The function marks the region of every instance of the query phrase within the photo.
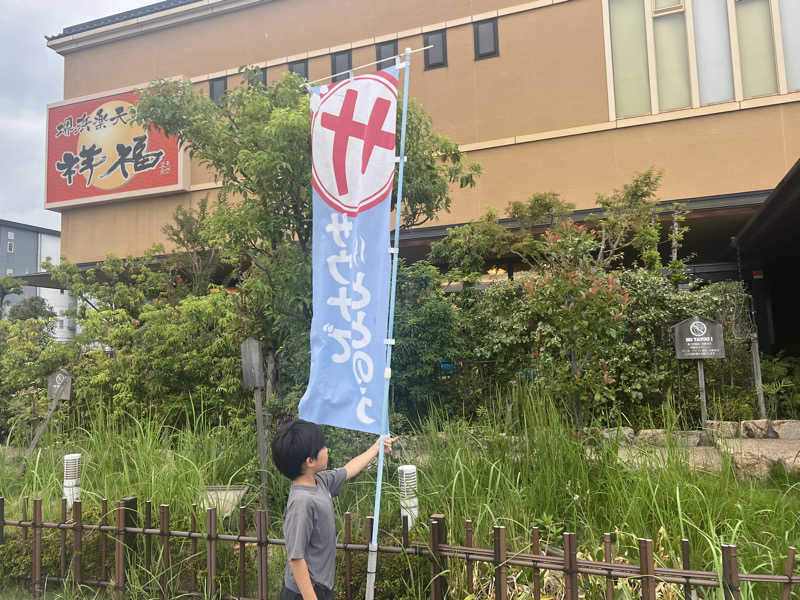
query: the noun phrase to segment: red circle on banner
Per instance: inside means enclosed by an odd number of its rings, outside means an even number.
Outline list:
[[[312,185],[324,201],[336,211],[353,216],[381,203],[391,193],[395,168],[395,154],[397,79],[385,72],[377,72],[337,83],[320,96],[319,103],[313,113],[311,125],[312,135]],[[358,98],[363,92],[369,98],[374,99],[373,103],[359,102]]]

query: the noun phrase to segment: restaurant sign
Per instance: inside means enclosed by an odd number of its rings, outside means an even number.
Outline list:
[[[696,316],[685,320],[673,326],[676,358],[681,359],[702,359],[725,358],[725,350],[722,324],[716,321],[702,317]]]
[[[176,138],[166,136],[160,131],[146,129],[133,121],[140,93],[131,89],[56,103],[48,105],[46,184],[45,208],[58,209],[75,205],[186,190],[184,155],[180,150]]]

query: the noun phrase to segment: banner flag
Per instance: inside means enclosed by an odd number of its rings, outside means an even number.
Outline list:
[[[312,180],[313,190],[313,314],[311,330],[311,368],[308,387],[299,405],[299,417],[313,422],[378,434],[383,433],[386,339],[390,286],[390,198],[394,180],[398,68],[391,68],[311,89]]]

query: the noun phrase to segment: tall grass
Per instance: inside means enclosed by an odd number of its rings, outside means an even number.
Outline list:
[[[154,504],[167,503],[174,507],[173,514],[184,525],[192,503],[199,503],[204,496],[204,486],[237,483],[254,483],[258,480],[255,441],[248,433],[247,422],[228,424],[208,422],[202,412],[194,416],[191,427],[181,430],[167,426],[162,418],[139,419],[127,416],[111,416],[99,408],[85,420],[85,427],[65,428],[68,434],[50,433],[27,461],[23,477],[17,477],[14,465],[0,453],[0,493],[10,505],[6,512],[16,511],[20,499],[25,496],[43,499],[46,514],[50,508],[57,515],[62,495],[63,455],[76,452],[83,454],[81,498],[85,504],[98,504],[103,497],[112,502],[128,496],[137,496],[140,501],[151,500]]]
[[[562,532],[575,531],[583,551],[597,556],[604,532],[614,532],[619,554],[627,554],[632,562],[637,561],[636,537],[658,539],[662,564],[679,567],[680,537],[689,538],[693,555],[692,568],[721,569],[720,544],[736,544],[742,571],[780,572],[787,546],[800,544],[800,484],[783,476],[763,482],[740,480],[724,457],[720,473],[700,473],[689,469],[687,451],[672,444],[663,450],[634,448],[632,460],[619,460],[619,440],[577,439],[561,408],[551,398],[540,396],[533,387],[514,387],[502,394],[494,411],[488,411],[478,423],[470,424],[435,414],[422,430],[424,453],[420,458],[420,514],[445,513],[453,543],[464,543],[464,520],[472,519],[477,544],[491,548],[492,525],[506,525],[509,547],[517,552],[529,549],[531,526],[540,526],[545,542],[559,545]],[[509,419],[507,406],[513,408]]]
[[[686,450],[670,444],[665,450],[632,449],[632,460],[621,461],[619,440],[576,438],[561,406],[529,385],[498,391],[475,421],[451,418],[435,411],[405,442],[405,454],[389,459],[381,508],[380,543],[399,543],[400,527],[396,466],[407,461],[419,465],[420,518],[411,539],[428,540],[426,525],[429,514],[445,513],[452,543],[465,544],[463,521],[472,520],[476,545],[491,547],[493,525],[506,525],[509,550],[528,551],[531,527],[540,527],[544,543],[560,546],[562,532],[575,531],[583,554],[598,557],[604,531],[613,533],[617,553],[637,563],[636,537],[657,539],[657,563],[666,566],[679,566],[680,538],[689,538],[692,550],[692,568],[721,570],[720,544],[737,544],[741,571],[779,573],[788,545],[800,545],[800,483],[783,474],[760,482],[739,479],[727,460],[718,473],[703,473],[689,470]],[[7,498],[6,516],[18,515],[18,501],[23,495],[45,499],[45,516],[57,514],[61,490],[61,455],[71,452],[84,453],[83,496],[87,502],[131,496],[172,505],[172,529],[186,528],[190,505],[200,500],[204,485],[247,482],[254,487],[246,502],[256,504],[259,479],[253,422],[209,423],[200,411],[186,430],[173,430],[158,419],[113,418],[99,411],[89,417],[86,426],[67,436],[52,436],[28,462],[24,477],[15,477],[11,465],[0,458],[0,495]],[[343,512],[352,511],[358,520],[373,513],[375,475],[374,470],[349,483],[335,501],[341,540]],[[403,579],[404,598],[425,597],[427,581],[412,558],[382,562],[385,578],[395,568]],[[279,536],[288,483],[269,467],[271,536]],[[372,440],[366,435],[331,451],[339,465],[365,448]],[[774,597],[778,588],[753,588],[743,585],[743,597]],[[457,594],[465,589],[463,570],[455,562],[450,577]],[[666,415],[669,422],[676,422],[676,415]]]

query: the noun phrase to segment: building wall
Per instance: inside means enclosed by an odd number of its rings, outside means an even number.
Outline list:
[[[800,153],[800,94],[786,92],[766,98],[736,98],[720,104],[659,113],[656,100],[654,113],[631,118],[616,117],[610,59],[611,47],[606,0],[539,0],[522,4],[507,0],[411,0],[402,4],[369,0],[277,0],[247,4],[248,8],[74,50],[70,45],[105,33],[92,31],[50,44],[65,53],[65,99],[138,84],[160,77],[180,75],[191,78],[199,90],[207,94],[209,78],[227,75],[232,88],[241,78],[234,73],[243,64],[265,65],[269,82],[280,78],[290,60],[307,59],[310,80],[331,75],[331,52],[351,48],[353,66],[375,61],[375,42],[397,38],[398,48],[423,46],[423,32],[446,28],[448,67],[426,71],[420,54],[412,60],[411,92],[432,116],[435,128],[460,143],[471,159],[482,163],[485,173],[474,190],[455,190],[452,212],[439,217],[443,225],[476,219],[490,206],[502,213],[509,201],[524,199],[535,191],[557,191],[579,208],[593,207],[595,195],[623,185],[638,171],[654,166],[665,170],[661,199],[669,200],[761,190],[773,187]],[[202,197],[216,194],[212,175],[195,164],[191,169],[190,193],[68,209],[62,215],[63,251],[75,263],[102,259],[109,252],[119,255],[138,254],[155,243],[164,243],[162,228],[178,205],[193,206]],[[472,21],[498,17],[499,57],[475,61]]]
[[[22,227],[16,227],[12,224],[0,224],[0,276],[10,275],[14,276],[37,272],[38,234]],[[36,295],[36,288],[24,286],[22,295],[13,294],[4,299],[4,307],[0,307],[0,315],[5,314],[9,307],[28,297]]]
[[[57,265],[60,259],[60,237],[57,232],[5,221],[0,224],[0,277],[7,274],[17,276],[40,272],[40,264],[48,257]],[[5,299],[3,314],[13,305],[25,298],[39,296],[43,298],[58,317],[55,324],[54,335],[59,342],[73,338],[75,331],[74,319],[66,317],[64,313],[75,305],[74,299],[63,290],[27,286],[23,286],[23,295],[11,295]],[[8,252],[8,241],[14,242],[14,253]],[[9,239],[9,233],[13,234],[13,239]]]

